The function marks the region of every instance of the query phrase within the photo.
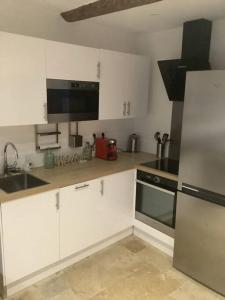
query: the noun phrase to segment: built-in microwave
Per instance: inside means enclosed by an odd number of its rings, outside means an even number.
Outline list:
[[[98,120],[99,104],[99,83],[97,82],[76,81],[66,80],[51,79],[47,79],[47,102],[48,122],[51,123],[67,122],[72,121]]]

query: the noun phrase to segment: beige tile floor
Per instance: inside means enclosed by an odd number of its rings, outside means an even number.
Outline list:
[[[180,300],[202,300],[225,299],[182,274],[173,268],[171,258],[135,237],[130,237],[88,258],[57,274],[52,277],[42,281],[18,294],[10,298],[10,300],[146,300],[157,299]]]

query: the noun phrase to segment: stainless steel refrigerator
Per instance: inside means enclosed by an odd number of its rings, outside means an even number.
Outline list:
[[[201,71],[199,72],[188,72],[187,77],[184,107],[180,164],[177,203],[174,257],[174,267],[214,290],[225,295],[225,71]]]

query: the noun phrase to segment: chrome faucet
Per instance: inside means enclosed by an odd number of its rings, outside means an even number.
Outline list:
[[[9,142],[5,144],[4,151],[4,167],[3,174],[4,176],[8,174],[10,170],[13,171],[17,170],[16,165],[17,167],[18,157],[18,152],[16,147],[13,143]],[[15,160],[13,164],[11,165],[8,164],[8,160],[7,153],[8,146],[10,146],[14,149],[15,153]]]

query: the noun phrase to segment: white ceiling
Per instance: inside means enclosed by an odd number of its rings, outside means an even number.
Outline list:
[[[206,18],[213,20],[225,18],[225,0],[163,0],[163,1],[153,4],[143,6],[124,11],[90,19],[88,22],[94,22],[102,25],[111,26],[121,29],[125,29],[134,32],[153,32],[177,27],[182,25],[184,21],[200,18]],[[95,1],[93,0],[16,0],[0,0],[0,8],[1,14],[7,15],[8,12],[12,10],[21,14],[28,14],[30,10],[34,9],[37,19],[41,22],[43,10],[52,14],[58,15],[60,12],[75,8],[77,7]]]

